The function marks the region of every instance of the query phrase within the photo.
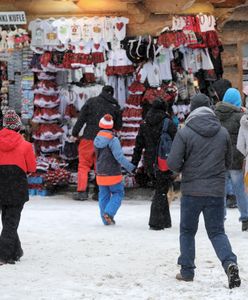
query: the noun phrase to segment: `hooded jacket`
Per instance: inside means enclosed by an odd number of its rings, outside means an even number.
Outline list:
[[[247,157],[248,153],[248,115],[246,114],[242,116],[240,123],[241,124],[238,135],[237,144],[237,149],[242,153],[246,160],[245,171],[247,174],[248,170],[248,161]]]
[[[136,167],[132,164],[125,158],[118,138],[113,135],[112,131],[108,130],[101,130],[98,134],[94,140],[94,144],[96,153],[96,177],[98,185],[113,185],[121,182],[122,180],[121,170],[121,166],[125,168],[128,172],[132,172],[132,170]]]
[[[33,149],[31,143],[25,141],[21,135],[15,131],[11,130],[5,128],[0,131],[0,203],[3,205],[17,205],[22,204],[28,200],[28,187],[26,173],[29,172],[36,172],[36,161]]]
[[[220,102],[216,104],[216,107],[215,112],[220,121],[222,126],[226,128],[230,135],[232,145],[233,159],[232,165],[230,167],[231,170],[240,170],[242,169],[244,157],[240,151],[236,148],[239,129],[240,127],[240,122],[241,118],[244,114],[240,111],[240,108],[228,103]]]
[[[168,165],[170,169],[176,172],[182,172],[181,190],[183,195],[198,196],[224,197],[225,191],[225,171],[231,166],[232,154],[231,143],[229,135],[226,129],[222,127],[218,119],[212,110],[207,107],[200,107],[191,112],[185,123],[185,128],[178,130],[178,131],[173,142],[171,151],[167,160]]]
[[[120,107],[117,101],[111,95],[104,91],[98,96],[88,99],[84,106],[81,108],[80,114],[76,123],[72,131],[72,136],[77,137],[80,131],[85,124],[85,127],[82,138],[89,140],[93,140],[99,131],[99,122],[102,117],[106,114],[112,115],[114,123],[114,129],[120,130],[122,126],[122,117]]]
[[[157,154],[157,148],[162,129],[163,124],[163,120],[168,117],[164,109],[160,109],[159,107],[152,107],[148,112],[145,118],[145,120],[140,126],[138,134],[136,138],[135,146],[132,158],[132,163],[137,166],[141,158],[144,149],[144,167],[147,173],[154,174],[154,167],[155,161]],[[168,127],[168,133],[171,137],[172,141],[177,131],[176,127],[170,119]]]

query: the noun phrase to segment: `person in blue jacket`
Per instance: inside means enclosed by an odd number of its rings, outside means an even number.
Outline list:
[[[128,161],[124,156],[119,140],[114,134],[112,130],[114,125],[113,119],[110,114],[106,114],[99,122],[99,126],[101,129],[94,140],[94,144],[96,155],[96,180],[99,187],[99,202],[100,212],[102,220],[105,225],[111,225],[115,224],[114,218],[121,204],[124,194],[124,185],[122,182],[122,178],[121,167],[124,167],[130,174],[136,167]]]

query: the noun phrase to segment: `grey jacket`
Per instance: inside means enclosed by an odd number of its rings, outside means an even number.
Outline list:
[[[178,131],[172,145],[171,151],[167,160],[170,169],[177,172],[182,172],[181,190],[183,195],[196,196],[200,196],[223,197],[225,193],[225,171],[231,166],[232,160],[232,150],[230,137],[226,129],[221,126],[220,122],[213,111],[207,107],[199,107],[190,114],[186,121],[186,126],[182,129]]]
[[[247,157],[248,153],[248,115],[246,114],[241,118],[240,123],[241,125],[239,130],[237,142],[237,149],[243,154],[246,159],[245,170],[246,174],[248,171],[248,161]]]

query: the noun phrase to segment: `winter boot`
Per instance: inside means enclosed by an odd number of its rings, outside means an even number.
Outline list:
[[[160,230],[164,230],[164,228],[159,227],[155,226],[151,226],[150,225],[149,230],[159,231]]]
[[[113,217],[112,217],[109,215],[105,213],[103,216],[107,224],[105,225],[115,225],[115,221],[114,221]]]
[[[180,274],[182,273],[178,273],[176,276],[176,279],[179,281],[192,282],[193,280],[193,278],[184,277]]]
[[[87,200],[88,198],[88,192],[86,191],[83,192],[79,191],[80,192],[73,193],[73,200],[82,201]]]
[[[242,231],[248,231],[248,220],[244,221],[242,221]]]
[[[235,195],[227,195],[226,198],[226,206],[229,208],[237,208],[237,204],[236,197]]]
[[[230,290],[231,289],[237,287],[239,287],[241,284],[241,280],[239,276],[239,271],[238,266],[234,263],[230,263],[227,269],[228,282]]]

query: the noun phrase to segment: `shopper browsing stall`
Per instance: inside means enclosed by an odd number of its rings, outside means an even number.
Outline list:
[[[113,98],[114,91],[111,86],[105,86],[102,90],[101,94],[96,97],[88,99],[86,103],[82,108],[78,119],[73,129],[72,134],[72,140],[76,140],[82,128],[85,126],[83,134],[79,144],[79,154],[78,177],[77,193],[74,194],[74,200],[86,200],[88,197],[87,187],[88,183],[88,173],[93,165],[95,164],[95,153],[94,148],[93,141],[97,134],[99,130],[99,122],[102,117],[106,114],[112,115],[114,122],[114,130],[120,130],[122,125],[121,112],[120,107],[116,99]]]
[[[167,131],[172,140],[176,133],[176,127],[167,114],[167,103],[158,97],[152,104],[152,108],[148,112],[144,121],[141,125],[137,136],[133,155],[132,159],[132,163],[137,166],[141,158],[144,149],[144,164],[145,172],[147,173],[151,180],[155,181],[155,193],[152,201],[149,222],[150,229],[155,230],[160,230],[171,227],[171,219],[167,195],[169,188],[172,173],[170,170],[162,171],[156,168],[157,150],[163,127],[163,123],[168,119],[168,127]]]

